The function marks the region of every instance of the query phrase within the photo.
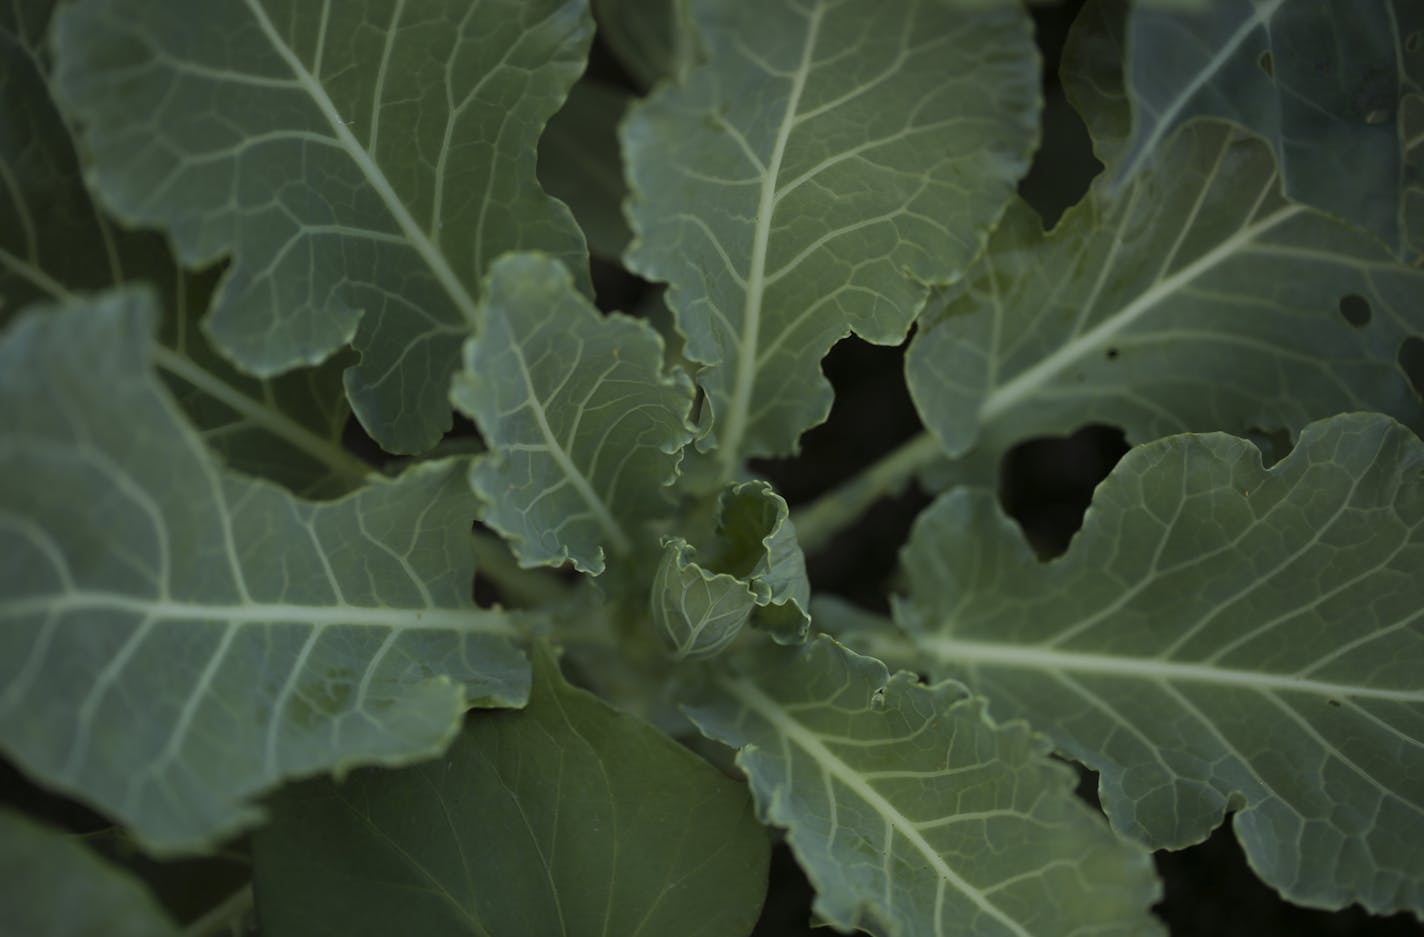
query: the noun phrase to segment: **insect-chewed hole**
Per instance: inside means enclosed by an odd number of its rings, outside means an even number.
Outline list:
[[[1419,396],[1424,398],[1424,337],[1416,336],[1411,336],[1402,343],[1398,355],[1398,362],[1405,375]]]
[[[1264,51],[1257,60],[1257,64],[1268,77],[1274,79],[1274,70],[1272,53],[1269,51]]]
[[[1356,294],[1348,294],[1341,297],[1339,303],[1339,311],[1342,317],[1353,327],[1362,328],[1370,322],[1372,313],[1370,305],[1367,300]]]

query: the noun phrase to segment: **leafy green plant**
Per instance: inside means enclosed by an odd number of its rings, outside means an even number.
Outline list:
[[[1201,843],[1228,816],[1254,873],[1291,903],[1424,916],[1424,17],[1413,0],[1087,0],[1062,51],[1061,82],[1104,169],[1053,225],[1018,194],[1045,125],[1034,21],[1017,1],[447,0],[14,0],[0,13],[0,747],[32,786],[58,796],[43,818],[0,812],[0,931],[21,934],[196,934],[750,935],[762,914],[774,841],[789,849],[816,893],[808,919],[878,935],[1160,933],[1153,853]],[[835,398],[821,359],[849,334],[878,345],[905,344],[904,380],[924,430],[816,498],[789,505],[767,477],[797,473],[802,434],[826,420]],[[1133,447],[1101,483],[1065,556],[1042,560],[992,494],[994,466],[1019,443],[1095,424],[1120,427]],[[914,521],[881,608],[856,607],[807,574],[807,561],[909,483],[937,495]],[[238,875],[195,911],[149,892],[153,858],[180,869],[204,854],[233,857]],[[1096,771],[1101,811],[1080,797],[1069,761]],[[595,36],[623,62],[585,71]],[[620,290],[636,308],[604,311]]]

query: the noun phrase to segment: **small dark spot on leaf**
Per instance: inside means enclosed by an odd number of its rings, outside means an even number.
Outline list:
[[[1415,31],[1408,36],[1405,41],[1405,49],[1412,54],[1417,54],[1424,46],[1424,31]]]
[[[1335,707],[1339,707],[1342,705],[1340,701],[1330,697],[1327,701],[1330,706]]]
[[[1416,336],[1410,336],[1401,346],[1398,356],[1398,363],[1416,392],[1420,397],[1424,397],[1424,337]]]
[[[1119,357],[1120,351],[1115,347],[1108,347],[1105,352],[1105,357],[1109,360],[1115,360]]]
[[[1359,328],[1363,327],[1371,321],[1371,308],[1367,300],[1356,294],[1348,294],[1340,298],[1339,305],[1339,311],[1343,318],[1352,326]]]
[[[1274,79],[1274,71],[1272,55],[1270,51],[1264,51],[1258,59],[1258,65],[1264,71],[1266,75]]]

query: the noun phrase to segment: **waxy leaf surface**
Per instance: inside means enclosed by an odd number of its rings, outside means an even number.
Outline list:
[[[342,782],[321,781],[298,786],[277,797],[274,822],[256,836],[256,886],[263,933],[275,937],[329,934],[378,937],[399,933],[501,937],[554,934],[570,937],[745,937],[755,924],[767,882],[769,836],[756,820],[747,790],[663,734],[564,682],[551,655],[540,646],[534,653],[534,688],[525,710],[474,715],[442,759],[398,771],[359,771]]]
[[[477,509],[458,462],[432,462],[334,503],[315,504],[220,470],[148,367],[155,315],[147,295],[129,290],[58,310],[39,310],[14,322],[0,345],[0,582],[0,747],[38,781],[82,798],[131,828],[144,844],[160,853],[201,848],[254,823],[262,815],[250,799],[290,777],[365,763],[400,764],[444,750],[468,705],[522,705],[527,695],[528,665],[508,639],[517,633],[508,615],[474,608],[469,527]]]
[[[344,378],[352,406],[367,430],[388,450],[407,453],[429,447],[451,426],[447,388],[475,310],[480,276],[497,255],[512,248],[544,248],[583,268],[584,242],[566,207],[543,194],[535,177],[535,143],[584,64],[592,25],[582,0],[443,0],[413,4],[398,0],[216,0],[175,6],[140,0],[85,0],[60,11],[54,32],[59,96],[79,123],[98,192],[122,221],[166,227],[185,263],[233,257],[206,326],[222,350],[252,374],[268,375],[324,359],[350,341],[361,357]]]
[[[905,670],[891,676],[882,664],[823,637],[799,648],[774,648],[740,675],[724,679],[688,713],[706,735],[741,749],[738,758],[764,821],[787,828],[787,839],[817,891],[813,912],[837,929],[910,937],[935,935],[1148,934],[1159,932],[1146,908],[1159,894],[1147,850],[1118,838],[1074,793],[1074,773],[1049,759],[1047,741],[1021,724],[997,727],[984,718],[982,704],[951,683],[927,688]]]
[[[1385,416],[1356,414],[1310,425],[1288,457],[1268,470],[1251,443],[1219,434],[1175,436],[1132,450],[1101,486],[1067,555],[1043,565],[987,492],[962,490],[943,497],[919,519],[904,555],[911,595],[896,611],[910,633],[916,666],[985,694],[996,719],[1024,719],[1052,736],[1060,749],[1099,771],[1102,803],[1118,829],[1155,847],[1179,848],[1203,840],[1230,808],[1249,862],[1262,878],[1295,902],[1337,908],[1356,901],[1378,914],[1424,906],[1424,727],[1424,444]]]
[[[1284,197],[1275,161],[1264,144],[1220,122],[1197,122],[1178,132],[1120,193],[1104,178],[1047,234],[1026,204],[1015,202],[969,275],[943,292],[912,343],[906,364],[908,387],[927,426],[951,456],[978,447],[996,454],[1031,436],[1068,432],[1095,421],[1122,426],[1132,442],[1184,431],[1297,430],[1309,421],[1347,410],[1377,410],[1424,428],[1424,407],[1398,360],[1403,342],[1424,332],[1424,272],[1398,264],[1378,242],[1362,232]],[[1114,120],[1104,83],[1079,80],[1071,86],[1085,103],[1098,141],[1112,141],[1125,124]],[[1081,40],[1076,59],[1097,62],[1087,51],[1100,48]]]
[[[620,315],[604,316],[576,290],[567,269],[550,258],[529,253],[501,257],[490,274],[479,316],[479,334],[465,346],[465,368],[457,374],[451,396],[457,407],[474,418],[492,452],[476,462],[469,480],[486,505],[485,522],[509,538],[522,565],[558,565],[568,558],[578,570],[597,575],[603,571],[606,553],[627,554],[637,542],[641,523],[671,510],[672,499],[665,489],[675,479],[681,450],[692,437],[687,418],[693,403],[692,385],[683,374],[663,375],[663,342],[648,324]]]
[[[179,930],[138,879],[87,849],[80,838],[43,826],[7,809],[0,809],[0,933],[27,937],[178,937]]]
[[[928,282],[947,282],[962,272],[999,216],[1036,140],[1038,72],[1028,16],[1019,8],[972,13],[941,2],[873,4],[776,0],[762,4],[693,0],[689,10],[708,61],[634,108],[620,130],[630,188],[629,214],[635,236],[625,261],[645,278],[670,283],[668,299],[686,339],[685,356],[707,366],[697,375],[712,408],[711,434],[698,445],[720,447],[721,476],[731,480],[746,456],[790,454],[802,432],[825,418],[833,395],[818,366],[829,347],[852,330],[874,343],[898,343],[925,301]]]
[[[1196,11],[1136,8],[1127,15],[1128,79],[1133,110],[1132,138],[1117,173],[1125,179],[1153,163],[1157,151],[1175,129],[1195,117],[1210,116],[1233,120],[1267,140],[1283,168],[1285,191],[1292,198],[1362,226],[1401,254],[1410,235],[1407,202],[1424,196],[1424,161],[1409,153],[1408,127],[1400,127],[1406,95],[1424,93],[1424,6],[1414,0],[1217,0]],[[1126,0],[1113,0],[1107,5],[1122,8]]]
[[[159,289],[164,308],[154,359],[172,391],[212,448],[233,468],[283,483],[301,494],[338,495],[360,483],[369,470],[341,448],[338,441],[349,413],[342,390],[339,359],[264,381],[243,374],[216,353],[199,327],[215,277],[182,274],[164,241],[155,234],[123,230],[98,211],[84,185],[72,139],[50,96],[49,56],[44,41],[54,4],[48,0],[0,7],[0,171],[8,183],[0,189],[0,322],[7,321],[32,301],[58,301],[132,280],[147,280]]]
[[[992,458],[1031,436],[1066,433],[1095,421],[1119,425],[1134,443],[1181,431],[1288,431],[1343,410],[1377,410],[1424,429],[1420,394],[1398,362],[1408,337],[1424,333],[1424,271],[1399,265],[1373,237],[1285,197],[1276,161],[1265,144],[1218,121],[1199,121],[1162,140],[1151,161],[1119,191],[1106,176],[1046,234],[1027,205],[1014,204],[968,277],[944,291],[924,319],[907,357],[907,382],[926,425],[952,457],[977,448]],[[1131,122],[1120,69],[1125,11],[1119,3],[1089,3],[1076,22],[1064,55],[1064,81],[1110,171],[1121,162]]]

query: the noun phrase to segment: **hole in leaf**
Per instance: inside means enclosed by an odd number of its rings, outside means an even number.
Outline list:
[[[1246,437],[1255,444],[1261,452],[1263,465],[1269,467],[1277,463],[1291,451],[1293,443],[1290,432],[1283,428],[1265,429],[1258,427],[1250,427],[1246,432]]]
[[[1007,452],[1001,462],[999,495],[1006,512],[1016,520],[1041,558],[1046,559],[1062,554],[1081,525],[1083,515],[1091,500],[1093,491],[1127,450],[1124,434],[1117,428],[1101,425],[1091,425],[1067,437],[1040,438],[1022,443]]]
[[[1268,77],[1274,78],[1274,71],[1272,55],[1270,51],[1264,51],[1258,59],[1258,64]]]
[[[1420,397],[1424,399],[1424,337],[1412,336],[1402,344],[1398,356],[1398,363],[1415,391]]]
[[[1105,357],[1109,360],[1116,360],[1120,354],[1119,350],[1115,347],[1108,347],[1105,352]]]
[[[1367,300],[1356,294],[1348,294],[1340,298],[1339,305],[1339,311],[1343,318],[1353,327],[1360,328],[1368,324],[1371,319],[1371,308]]]

